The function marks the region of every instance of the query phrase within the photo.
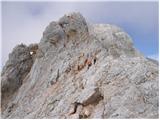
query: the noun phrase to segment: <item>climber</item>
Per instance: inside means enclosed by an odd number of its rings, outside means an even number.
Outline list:
[[[88,68],[89,70],[89,68],[92,64],[91,59],[87,59],[86,65],[87,63]]]
[[[85,64],[89,67],[87,67],[89,70],[90,66],[91,68],[92,62],[91,58],[87,58],[85,61]]]
[[[84,64],[88,66],[87,68],[90,69],[88,68],[92,65],[91,58],[89,56],[89,54],[87,54],[87,59],[86,59]]]
[[[38,44],[31,44],[28,46],[30,53],[31,56],[35,55],[38,49]]]
[[[93,59],[94,65],[96,63],[97,59],[97,57],[95,55]]]

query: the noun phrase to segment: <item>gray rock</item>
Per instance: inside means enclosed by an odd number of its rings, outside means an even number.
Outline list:
[[[75,35],[76,34],[80,34],[87,33],[88,31],[88,27],[86,22],[83,16],[79,13],[73,13],[66,15],[61,18],[60,17],[59,23],[60,25],[68,36],[69,37],[71,37]]]
[[[5,105],[8,97],[12,96],[13,93],[23,84],[23,80],[29,72],[32,66],[33,62],[33,60],[30,54],[30,50],[29,49],[26,45],[20,44],[21,45],[17,45],[13,50],[12,53],[9,54],[9,59],[6,63],[2,71],[2,77],[1,81],[2,91],[2,108],[4,107],[3,105]]]
[[[12,82],[3,83],[2,88],[5,89],[7,88],[12,89],[13,86],[18,88],[13,97],[9,98],[2,97],[3,101],[8,100],[7,104],[1,103],[4,108],[2,111],[2,117],[5,118],[62,118],[119,118],[158,118],[159,97],[158,94],[159,89],[158,84],[158,64],[156,64],[150,60],[146,59],[140,52],[135,49],[131,38],[127,33],[117,26],[108,24],[89,24],[80,13],[70,13],[72,14],[65,15],[56,22],[51,22],[46,28],[36,50],[36,55],[32,63],[33,58],[29,53],[34,46],[35,45],[30,45],[29,47],[23,46],[16,48],[10,57],[2,73],[2,81],[6,81],[9,79],[5,76],[14,76],[11,78],[19,78],[14,80],[18,80],[24,81],[19,85],[17,81],[11,81],[18,84],[9,84]],[[23,74],[19,74],[19,71],[28,75],[26,77],[22,77]],[[14,68],[16,63],[20,69]],[[20,66],[21,61],[25,61]],[[2,94],[5,94],[4,90],[2,90]]]

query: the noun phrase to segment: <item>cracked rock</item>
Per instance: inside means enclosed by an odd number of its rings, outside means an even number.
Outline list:
[[[94,104],[99,102],[99,101],[103,99],[103,97],[100,92],[99,89],[100,88],[91,88],[87,89],[88,88],[84,89],[79,98],[77,99],[79,99],[78,102],[79,102],[85,106],[90,104]]]
[[[2,102],[2,110],[1,108],[2,118],[8,118],[13,119],[17,118],[48,119],[56,119],[89,118],[87,119],[96,118],[100,119],[119,118],[127,119],[126,118],[159,118],[159,85],[158,87],[159,77],[158,62],[144,57],[139,51],[134,48],[134,44],[131,37],[121,28],[114,25],[106,24],[91,24],[79,13],[74,12],[63,16],[57,21],[53,21],[47,26],[39,43],[29,45],[28,47],[22,44],[15,47],[3,69],[1,74]]]
[[[7,99],[11,96],[12,96],[15,91],[18,90],[23,83],[23,80],[27,75],[29,73],[33,63],[33,60],[30,54],[30,50],[29,49],[26,45],[22,44],[19,45],[18,45],[13,49],[12,53],[9,54],[9,59],[6,63],[2,71],[1,88],[2,86],[2,109],[8,100]]]

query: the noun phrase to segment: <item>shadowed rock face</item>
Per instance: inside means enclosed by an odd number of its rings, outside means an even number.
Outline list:
[[[30,46],[20,45],[14,48],[13,52],[10,54],[9,59],[2,72],[2,117],[5,118],[158,118],[158,105],[159,107],[158,98],[158,64],[147,59],[133,47],[132,41],[129,35],[120,28],[116,26],[107,24],[89,24],[80,13],[71,13],[62,17],[57,21],[52,22],[47,26],[39,43],[37,44],[31,44]],[[35,54],[31,54],[32,51]],[[13,94],[11,96],[11,90]]]
[[[9,59],[4,67],[2,71],[1,87],[2,93],[2,108],[4,107],[5,103],[10,96],[21,86],[25,77],[29,72],[32,66],[33,62],[32,58],[30,54],[29,48],[26,46],[22,44],[21,45],[17,45],[9,55]]]

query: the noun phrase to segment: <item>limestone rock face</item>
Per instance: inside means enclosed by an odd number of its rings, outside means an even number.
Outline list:
[[[7,62],[2,73],[2,94],[5,94],[5,91],[12,89],[13,85],[16,90],[13,95],[8,98],[2,96],[2,101],[8,100],[7,104],[2,102],[2,117],[5,118],[82,118],[158,118],[158,108],[159,104],[158,95],[159,88],[158,83],[158,64],[146,58],[134,48],[132,41],[129,35],[120,28],[114,25],[104,24],[89,24],[80,13],[70,13],[72,14],[65,15],[56,22],[52,22],[47,26],[39,43],[28,46],[24,46],[20,55],[18,50],[14,49],[12,53],[16,54],[17,57],[9,57],[9,61],[15,61],[18,65],[22,62],[23,67],[19,67],[15,69],[15,65],[9,66],[9,62]],[[8,82],[8,76],[15,76],[11,82]],[[19,74],[18,70],[26,75]],[[23,81],[20,85],[17,81]],[[36,53],[34,55],[30,54],[30,52]],[[10,69],[13,69],[13,72],[9,72]],[[13,82],[14,84],[9,84]]]
[[[68,36],[69,37],[73,36],[74,34],[78,34],[80,35],[89,31],[88,30],[87,24],[83,16],[79,13],[72,13],[67,15],[66,15],[61,18],[60,17],[59,24],[63,29]]]
[[[33,62],[32,58],[30,54],[30,51],[28,47],[22,44],[20,45],[18,45],[14,48],[12,53],[10,54],[9,55],[9,59],[4,67],[2,71],[1,87],[2,93],[2,109],[3,107],[7,101],[7,98],[11,96],[22,84],[25,77],[29,72],[32,66]]]

